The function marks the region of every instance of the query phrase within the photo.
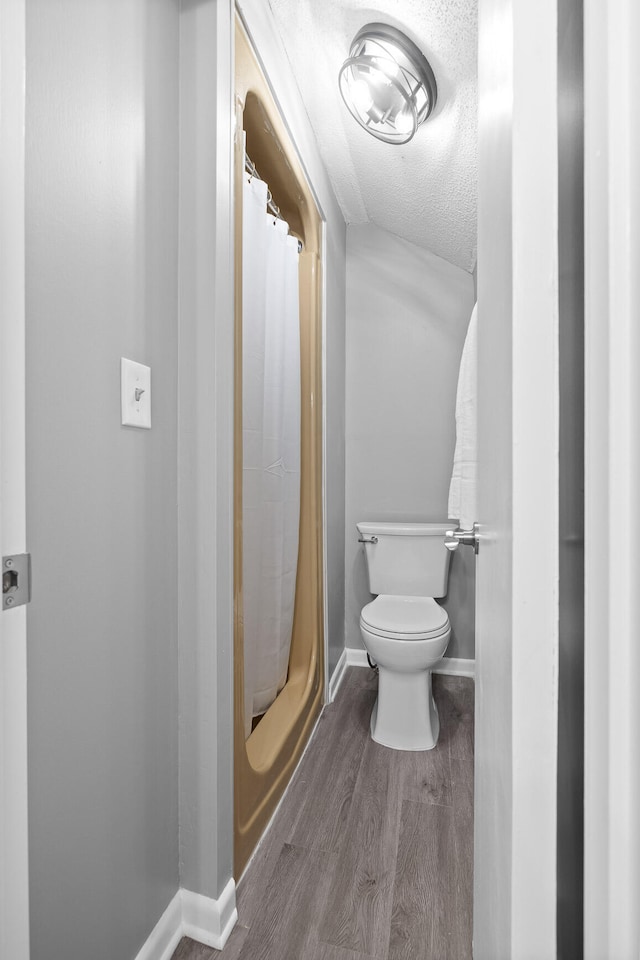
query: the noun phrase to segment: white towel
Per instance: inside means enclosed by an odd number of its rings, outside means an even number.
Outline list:
[[[462,353],[456,399],[456,442],[448,506],[448,515],[450,519],[458,519],[461,528],[470,529],[477,518],[476,498],[477,494],[477,303],[472,312]]]

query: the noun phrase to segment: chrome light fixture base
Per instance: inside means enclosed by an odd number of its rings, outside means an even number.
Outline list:
[[[397,28],[381,23],[370,23],[361,28],[352,41],[349,56],[340,70],[339,79],[340,92],[347,107],[354,118],[365,130],[378,139],[389,143],[402,144],[411,140],[420,124],[429,117],[435,107],[437,96],[437,86],[432,68],[417,46]]]

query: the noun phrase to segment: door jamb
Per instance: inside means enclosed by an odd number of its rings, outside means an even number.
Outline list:
[[[25,248],[24,195],[25,171],[25,0],[0,0],[0,435],[0,541],[3,553],[23,553],[26,548],[25,476]],[[29,960],[27,744],[26,627],[26,607],[0,612],[0,955],[19,960]]]

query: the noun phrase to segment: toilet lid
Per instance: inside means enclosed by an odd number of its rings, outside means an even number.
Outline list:
[[[450,625],[447,613],[433,598],[425,597],[380,595],[362,609],[361,618],[364,625],[384,634],[397,634],[425,638],[441,634]]]

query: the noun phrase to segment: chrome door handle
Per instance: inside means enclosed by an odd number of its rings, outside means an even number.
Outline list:
[[[478,555],[479,547],[479,527],[478,523],[474,523],[471,530],[464,530],[460,529],[454,530],[447,530],[445,536],[445,545],[447,549],[453,552],[457,549],[460,544],[473,546],[474,550],[474,554]]]

